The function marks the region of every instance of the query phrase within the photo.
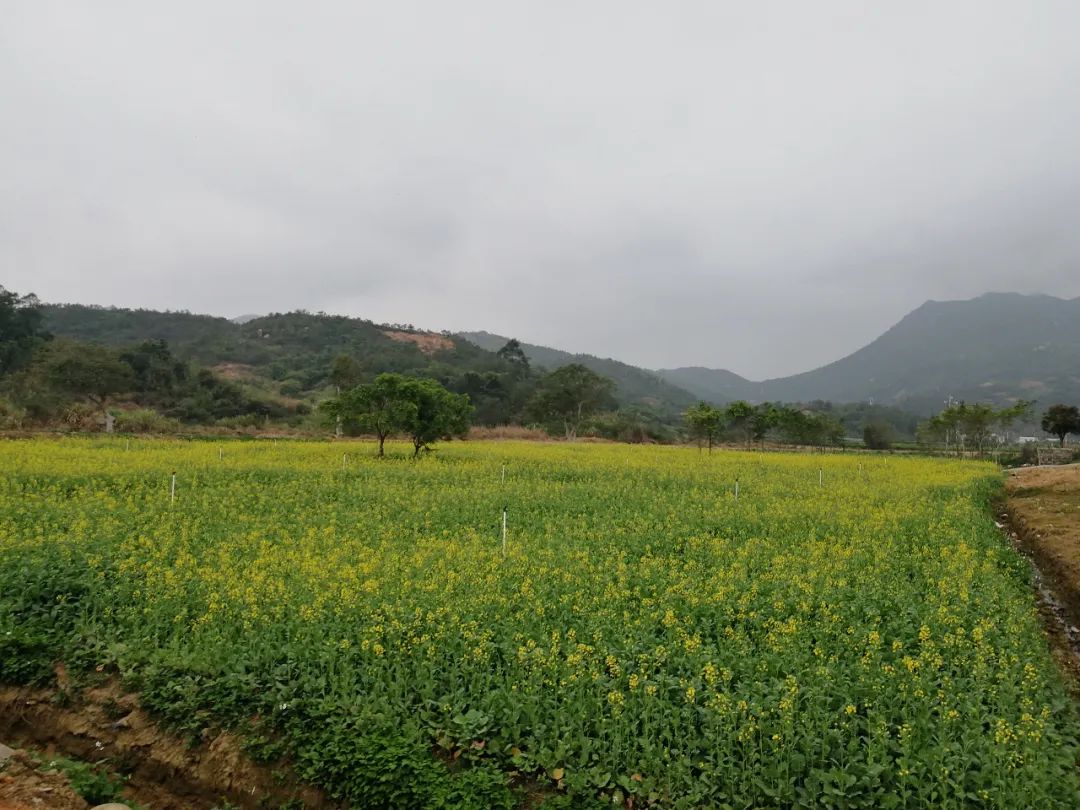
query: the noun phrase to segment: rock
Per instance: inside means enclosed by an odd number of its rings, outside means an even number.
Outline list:
[[[0,744],[0,763],[7,761],[14,753],[14,749],[11,748],[1,743]]]
[[[89,810],[131,810],[127,805],[119,803],[107,803],[94,806]]]

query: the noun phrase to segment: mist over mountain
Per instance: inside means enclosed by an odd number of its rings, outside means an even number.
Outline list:
[[[830,364],[800,374],[755,382],[721,369],[683,368],[659,370],[660,376],[706,399],[746,399],[752,401],[807,401],[822,399],[842,402],[871,400],[920,412],[937,411],[948,397],[1004,403],[1033,398],[1044,404],[1080,399],[1080,298],[1068,300],[1046,295],[990,293],[964,301],[927,301],[866,346]]]

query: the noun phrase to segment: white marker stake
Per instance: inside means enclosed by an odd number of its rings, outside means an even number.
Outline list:
[[[819,486],[823,486],[823,469],[819,468]]]
[[[739,498],[739,479],[740,478],[736,477],[735,481],[734,494],[734,498],[737,502]]]
[[[342,462],[342,471],[346,470],[347,460],[347,454],[343,453]]]
[[[219,461],[223,460],[223,449],[221,448],[219,448]]]
[[[501,476],[501,484],[505,484],[506,465],[504,464],[502,465]]]
[[[504,506],[502,517],[502,553],[504,558],[506,557],[507,539],[507,507]]]
[[[176,475],[175,471],[171,474],[170,497],[170,504],[175,503],[176,487]]]

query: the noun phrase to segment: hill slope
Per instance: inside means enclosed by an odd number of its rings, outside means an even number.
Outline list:
[[[873,400],[925,412],[938,409],[947,397],[1008,403],[1020,398],[1037,399],[1041,403],[1080,400],[1080,299],[1065,300],[1049,296],[991,293],[967,301],[925,302],[871,343],[848,356],[820,368],[788,377],[750,383],[724,370],[689,368],[660,371],[661,376],[701,396],[726,395],[722,398],[744,398],[756,401],[809,401],[822,398],[839,402]]]
[[[622,402],[647,405],[662,411],[680,412],[696,402],[700,397],[686,390],[673,381],[662,379],[658,373],[630,365],[610,358],[606,359],[586,354],[576,354],[533,344],[521,343],[521,347],[533,365],[551,370],[573,363],[578,363],[603,376],[613,379],[617,386],[616,396]],[[458,333],[461,337],[488,350],[496,351],[507,343],[508,338],[483,331]]]
[[[256,383],[286,383],[290,390],[309,391],[325,385],[335,357],[345,353],[356,359],[366,377],[386,371],[429,374],[446,383],[471,372],[506,371],[509,366],[495,353],[508,339],[481,332],[455,336],[385,327],[363,319],[298,312],[254,317],[245,321],[180,312],[165,312],[70,305],[43,306],[46,329],[59,336],[121,347],[149,339],[165,339],[177,356],[215,368],[230,377]],[[552,369],[570,362],[581,362],[617,382],[616,399],[620,404],[643,406],[672,419],[696,399],[689,393],[660,379],[656,374],[615,361],[528,346],[524,347],[535,365]]]

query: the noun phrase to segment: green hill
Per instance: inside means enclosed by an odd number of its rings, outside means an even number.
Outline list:
[[[576,354],[533,344],[521,343],[522,348],[532,364],[550,370],[573,363],[578,363],[601,375],[614,380],[617,386],[616,397],[621,403],[648,407],[664,413],[679,414],[701,398],[662,377],[657,373],[608,358],[601,358],[586,354]],[[507,342],[508,338],[483,331],[459,333],[459,336],[481,347],[495,351]]]

